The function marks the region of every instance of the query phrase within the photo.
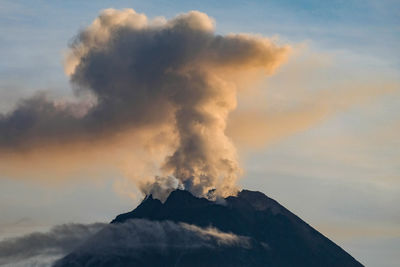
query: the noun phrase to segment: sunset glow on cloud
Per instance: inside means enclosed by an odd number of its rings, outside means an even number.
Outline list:
[[[3,238],[45,229],[64,223],[104,223],[119,212],[131,210],[149,193],[163,201],[175,189],[186,189],[195,195],[223,202],[222,198],[235,195],[243,188],[264,192],[304,219],[367,266],[394,266],[400,259],[397,252],[400,247],[400,169],[400,144],[398,138],[400,127],[400,109],[399,4],[394,1],[298,1],[203,1],[116,1],[32,3],[6,0],[0,3],[0,57],[0,214],[0,262],[10,242],[1,243]],[[210,231],[194,228],[190,231]]]

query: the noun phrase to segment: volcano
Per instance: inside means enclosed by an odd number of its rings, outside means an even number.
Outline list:
[[[186,190],[174,190],[164,203],[150,195],[146,197],[138,207],[132,211],[117,216],[108,227],[100,231],[75,250],[55,263],[56,267],[73,266],[259,266],[364,266],[344,250],[277,202],[260,192],[244,190],[237,195],[216,201],[196,197]]]

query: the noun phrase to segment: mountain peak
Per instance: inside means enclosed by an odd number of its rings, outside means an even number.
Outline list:
[[[166,203],[172,203],[176,202],[181,201],[187,202],[188,200],[190,202],[196,199],[198,199],[188,191],[186,190],[177,189],[173,191],[172,191],[168,197],[166,201]]]
[[[118,215],[111,223],[116,223],[123,222],[130,219],[131,218],[131,214],[134,213],[138,216],[144,216],[149,213],[156,213],[161,209],[163,204],[160,200],[156,199],[153,198],[151,194],[147,196],[143,199],[143,200],[137,207],[137,208],[130,212]]]
[[[176,208],[178,209],[186,207],[192,207],[192,208],[196,207],[200,205],[206,205],[212,202],[204,198],[200,198],[196,197],[189,192],[190,191],[177,189],[173,191],[172,191],[165,202],[164,205],[171,208]]]
[[[261,192],[247,190],[243,190],[236,195],[225,198],[225,203],[222,205],[210,200],[193,196],[190,192],[183,190],[172,191],[164,203],[148,195],[137,208],[130,212],[119,215],[111,222],[114,227],[120,227],[124,230],[124,225],[142,221],[138,225],[143,224],[143,220],[155,223],[166,223],[169,230],[185,223],[191,229],[204,229],[195,231],[199,233],[206,231],[220,232],[227,236],[234,236],[246,239],[249,245],[244,246],[234,243],[227,247],[221,247],[217,249],[207,246],[199,250],[185,245],[184,251],[176,252],[172,254],[156,255],[151,250],[143,252],[141,261],[142,265],[153,266],[189,266],[182,263],[179,255],[185,255],[193,260],[190,266],[306,266],[363,266],[342,249],[281,205]],[[76,257],[85,263],[93,256],[87,255],[80,255],[78,251],[74,256],[68,256],[76,262]],[[121,258],[111,256],[110,262],[120,263]],[[127,259],[121,265],[130,265],[131,261]],[[153,262],[155,258],[161,261],[160,265]],[[176,222],[178,226],[167,225]],[[59,266],[70,266],[67,264]]]

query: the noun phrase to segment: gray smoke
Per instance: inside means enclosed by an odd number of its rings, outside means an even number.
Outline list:
[[[78,34],[71,45],[65,67],[77,96],[90,96],[93,101],[73,104],[50,101],[43,95],[21,101],[16,110],[0,117],[0,150],[28,149],[49,144],[66,144],[80,140],[94,140],[107,138],[128,131],[134,131],[147,127],[155,129],[167,125],[171,130],[169,135],[173,137],[172,149],[161,167],[163,174],[176,178],[180,185],[197,195],[205,195],[210,189],[217,188],[218,195],[228,195],[236,192],[236,181],[240,172],[235,148],[225,133],[227,117],[236,106],[237,79],[246,78],[249,72],[260,71],[270,75],[285,59],[289,50],[287,46],[281,47],[262,37],[242,34],[218,35],[214,34],[214,21],[205,14],[195,11],[180,15],[170,20],[160,19],[149,21],[146,16],[131,9],[121,10],[108,9],[102,12],[92,24]]]

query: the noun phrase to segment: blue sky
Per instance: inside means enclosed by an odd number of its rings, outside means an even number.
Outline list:
[[[299,127],[289,127],[298,120],[286,115],[287,124],[272,123],[263,130],[274,132],[269,138],[250,149],[238,142],[244,175],[241,184],[246,188],[260,190],[277,200],[336,242],[367,266],[395,266],[400,260],[397,252],[400,248],[400,210],[398,206],[400,199],[400,144],[397,134],[400,129],[400,3],[396,1],[169,1],[0,1],[0,112],[11,111],[20,97],[27,97],[39,90],[49,91],[54,97],[73,97],[62,65],[63,55],[76,32],[91,23],[101,10],[107,8],[131,8],[150,17],[163,16],[170,18],[179,13],[195,10],[205,12],[216,20],[216,31],[221,34],[242,32],[273,36],[281,43],[287,43],[294,47],[294,54],[278,73],[259,85],[261,94],[239,101],[239,108],[260,101],[259,106],[270,115],[293,112],[304,112],[304,108],[314,116]],[[70,175],[75,177],[63,182],[34,181],[28,178],[0,177],[0,224],[3,228],[0,237],[47,227],[51,225],[69,221],[80,222],[107,221],[120,212],[132,209],[138,200],[120,192],[122,188],[135,188],[119,171],[111,170],[98,176],[94,181],[85,181],[80,173]]]

